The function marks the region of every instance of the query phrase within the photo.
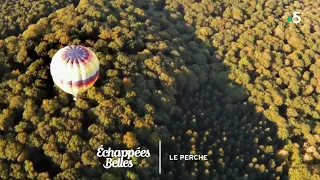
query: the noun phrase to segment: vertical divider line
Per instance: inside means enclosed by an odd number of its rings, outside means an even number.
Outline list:
[[[159,141],[159,174],[161,174],[161,141]]]

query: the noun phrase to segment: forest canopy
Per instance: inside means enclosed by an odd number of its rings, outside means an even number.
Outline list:
[[[38,1],[26,0],[13,1],[5,0],[0,7],[0,179],[104,179],[108,180],[125,179],[191,179],[272,179],[313,180],[320,179],[320,73],[320,18],[318,1],[260,0],[255,1],[207,0],[70,0],[64,1],[42,0]],[[77,101],[54,85],[49,69],[52,56],[60,49],[69,45],[83,45],[95,52],[100,62],[100,76],[94,86],[79,96]],[[95,155],[99,145],[121,149],[141,148],[150,149],[151,155],[148,159],[138,158],[134,160],[134,167],[105,170],[102,165],[104,161]],[[168,154],[208,154],[208,161],[169,161]],[[162,175],[158,174],[158,140],[163,142]],[[300,11],[302,20],[298,25],[285,21],[294,11]]]

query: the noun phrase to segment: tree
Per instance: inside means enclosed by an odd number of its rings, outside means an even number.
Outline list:
[[[123,137],[124,144],[128,147],[127,148],[131,149],[135,148],[138,144],[136,137],[136,135],[132,132],[127,132]]]

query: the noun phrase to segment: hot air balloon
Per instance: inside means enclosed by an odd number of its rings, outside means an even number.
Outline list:
[[[67,46],[57,51],[57,53],[53,57],[50,66],[50,72],[54,83],[61,89],[67,93],[74,95],[74,100],[77,100],[77,95],[84,92],[94,85],[97,80],[99,76],[99,66],[100,64],[98,59],[93,51],[86,47],[78,45],[70,45],[72,46]]]

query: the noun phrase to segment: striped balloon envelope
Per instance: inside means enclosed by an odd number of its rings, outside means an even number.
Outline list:
[[[75,100],[77,99],[77,95],[84,92],[94,85],[97,80],[99,76],[99,66],[100,64],[98,59],[93,51],[86,47],[78,45],[70,45],[72,46],[67,46],[57,51],[57,52],[53,57],[50,66],[50,72],[54,82],[59,88],[68,93],[73,95]]]

